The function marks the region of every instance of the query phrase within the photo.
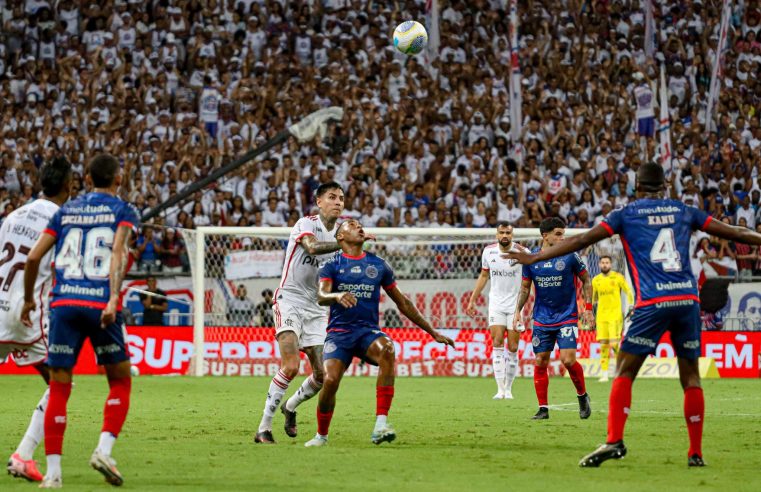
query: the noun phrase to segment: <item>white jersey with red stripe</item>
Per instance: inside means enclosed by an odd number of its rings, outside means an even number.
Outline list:
[[[318,269],[334,254],[311,255],[299,244],[305,236],[314,236],[318,242],[335,242],[335,235],[338,225],[337,223],[331,231],[327,229],[318,216],[305,216],[298,221],[292,229],[286,251],[285,262],[280,284],[274,296],[276,303],[284,302],[290,305],[316,312],[327,312],[327,308],[317,305]]]
[[[522,280],[521,276],[522,265],[513,260],[503,258],[498,242],[484,248],[482,255],[482,270],[490,273],[489,310],[508,313],[514,313],[517,300]],[[528,252],[525,247],[513,242],[509,251],[514,252]]]
[[[48,297],[52,283],[51,278],[51,266],[53,251],[49,251],[41,261],[34,291],[34,299],[37,307],[31,314],[33,327],[29,328],[21,324],[20,317],[24,294],[24,268],[27,256],[51,219],[60,207],[51,201],[40,198],[12,212],[0,226],[0,247],[2,251],[0,259],[0,343],[9,344],[30,345],[46,336],[47,332]]]

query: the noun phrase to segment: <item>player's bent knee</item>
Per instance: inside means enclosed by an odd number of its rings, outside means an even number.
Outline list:
[[[298,373],[300,362],[298,356],[294,357],[288,356],[289,357],[283,356],[281,366],[282,371],[287,377],[291,379],[295,377]]]

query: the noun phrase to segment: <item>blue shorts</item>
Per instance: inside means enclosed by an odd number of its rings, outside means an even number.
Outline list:
[[[677,306],[665,306],[651,305],[635,309],[631,318],[631,324],[626,330],[620,347],[622,351],[637,355],[650,355],[655,353],[658,343],[666,331],[670,332],[672,344],[678,357],[693,360],[699,358],[701,350],[701,325],[699,304],[691,300],[689,304]]]
[[[639,136],[653,137],[655,132],[655,117],[647,117],[645,118],[639,118],[638,121],[637,132]]]
[[[116,322],[103,329],[100,320],[102,311],[98,309],[68,306],[59,306],[51,309],[48,354],[47,365],[57,368],[73,368],[76,364],[77,360],[85,339],[89,338],[93,347],[99,365],[113,364],[129,360],[126,345],[122,314],[117,312]]]
[[[323,351],[323,360],[334,359],[341,360],[347,367],[351,364],[353,357],[357,357],[373,365],[377,365],[377,363],[366,356],[368,349],[376,339],[388,336],[380,330],[362,329],[348,331],[329,331],[325,340]]]
[[[574,322],[556,327],[544,327],[534,325],[532,342],[534,353],[553,352],[556,342],[560,349],[576,349],[577,345],[578,327],[575,321]]]

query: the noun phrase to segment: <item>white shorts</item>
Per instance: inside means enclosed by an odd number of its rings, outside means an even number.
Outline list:
[[[300,307],[290,305],[280,301],[273,305],[273,311],[275,319],[276,332],[276,336],[283,332],[290,331],[295,333],[299,341],[299,348],[323,345],[326,337],[326,332],[328,321],[328,311],[317,312]]]
[[[503,311],[493,310],[490,309],[488,315],[488,326],[504,326],[508,329],[512,329],[514,316],[514,313],[508,313]]]
[[[43,337],[39,340],[33,343],[28,345],[9,343],[0,344],[0,363],[8,362],[11,357],[17,366],[31,366],[47,361],[47,339]]]

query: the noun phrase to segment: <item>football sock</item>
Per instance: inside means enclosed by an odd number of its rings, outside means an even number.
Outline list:
[[[71,391],[72,383],[61,383],[51,380],[49,390],[49,399],[44,418],[44,435],[46,455],[61,455],[64,435],[66,427],[67,417],[67,404]],[[59,462],[58,472],[60,475],[60,457]]]
[[[112,435],[114,439],[118,436],[126,419],[129,408],[132,382],[131,377],[109,379],[108,382],[110,389],[109,394],[104,407],[104,417],[102,429],[102,433],[107,433]],[[107,452],[102,449],[100,450],[106,454],[110,455],[110,446]]]
[[[333,411],[327,412],[321,412],[318,405],[317,410],[317,415],[318,431],[317,431],[320,436],[327,437],[328,435],[329,429],[333,414]]]
[[[116,440],[116,436],[115,436],[109,432],[104,431],[101,432],[98,445],[96,449],[102,454],[110,456],[112,452],[113,446]]]
[[[318,393],[322,387],[322,384],[317,382],[314,377],[314,375],[310,375],[301,385],[295,394],[290,397],[286,402],[286,410],[293,412],[302,403],[308,400]]]
[[[33,413],[27,430],[16,451],[24,461],[32,459],[35,449],[44,438],[44,419],[45,411],[48,405],[50,391],[48,387],[44,393]]]
[[[583,368],[577,360],[568,370],[571,379],[577,391],[577,395],[582,396],[586,393],[585,380],[584,375]]]
[[[608,426],[607,443],[614,443],[622,440],[626,421],[630,411],[632,395],[632,379],[624,376],[620,376],[615,378],[613,382],[609,400]]]
[[[511,392],[512,386],[515,379],[517,375],[519,362],[517,352],[510,352],[509,349],[506,353],[507,359],[506,367],[505,386],[506,391]]]
[[[387,416],[393,399],[394,393],[394,386],[376,386],[376,416]]]
[[[689,438],[690,444],[688,456],[692,456],[696,454],[702,457],[702,437],[704,417],[704,394],[701,387],[687,387],[684,392],[684,412]]]
[[[548,388],[549,384],[548,371],[547,367],[535,366],[534,379],[535,389],[538,401],[539,407],[548,407]]]
[[[46,457],[47,466],[45,476],[46,477],[54,478],[55,477],[60,477],[62,473],[61,470],[61,454],[48,454]]]
[[[281,369],[273,378],[270,384],[263,412],[262,419],[259,426],[258,432],[262,432],[268,430],[272,431],[272,420],[277,409],[291,381],[291,379],[286,376]]]
[[[505,351],[503,347],[494,347],[492,351],[492,363],[496,382],[500,393],[504,393],[505,389],[505,383],[506,363],[504,353]]]
[[[607,374],[609,366],[610,354],[610,344],[601,344],[600,349],[600,356],[601,374]]]

